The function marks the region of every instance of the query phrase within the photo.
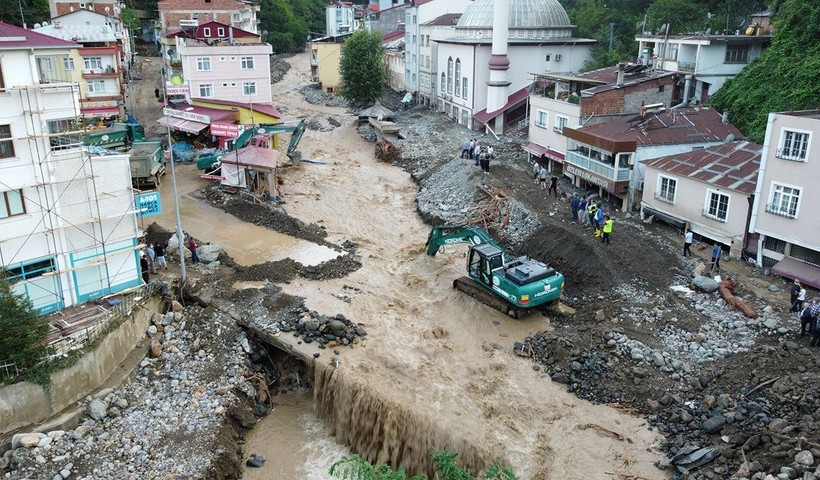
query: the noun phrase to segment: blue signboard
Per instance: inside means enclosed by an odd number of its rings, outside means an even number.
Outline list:
[[[146,217],[155,215],[159,215],[162,211],[160,196],[159,192],[148,192],[135,195],[135,199],[137,212],[137,217]]]

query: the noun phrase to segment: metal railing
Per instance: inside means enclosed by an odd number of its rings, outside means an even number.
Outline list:
[[[803,163],[807,161],[806,155],[806,151],[804,149],[802,152],[791,149],[780,148],[776,150],[776,156],[781,159]]]
[[[605,178],[617,181],[625,181],[629,180],[630,174],[630,169],[616,169],[616,168],[585,156],[576,151],[566,151],[565,161],[569,163],[601,176]]]
[[[791,209],[787,210],[783,209],[779,204],[768,203],[765,207],[765,211],[772,214],[783,217],[792,219],[796,218],[796,208],[792,213]]]
[[[675,199],[673,194],[666,194],[666,195],[659,193],[655,192],[654,197],[655,199],[666,203],[673,204]]]
[[[726,223],[727,221],[727,216],[725,211],[723,216],[717,215],[719,214],[710,213],[707,209],[703,209],[702,214],[705,217],[722,223]]]

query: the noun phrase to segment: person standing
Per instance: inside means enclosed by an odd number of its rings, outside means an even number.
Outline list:
[[[583,195],[578,205],[577,220],[581,225],[584,225],[587,214],[586,210],[587,210],[588,203],[586,195]]]
[[[577,192],[574,192],[571,198],[570,204],[571,206],[571,218],[573,221],[577,219],[577,214],[580,201]]]
[[[165,250],[168,246],[164,243],[157,243],[155,247],[156,258],[157,262],[157,269],[164,267],[165,270],[168,270],[167,262],[165,256]]]
[[[198,263],[199,261],[198,255],[197,252],[197,245],[193,237],[189,237],[188,247],[191,252],[191,259],[192,263]]]
[[[692,256],[690,249],[693,242],[693,232],[688,228],[685,233],[684,239],[683,252],[683,257]]]
[[[803,309],[806,296],[806,289],[801,285],[795,304],[794,312],[801,312]]]
[[[140,266],[142,279],[145,284],[151,283],[150,282],[149,267],[148,262],[144,253],[140,254]]]
[[[558,197],[557,192],[557,185],[558,177],[555,175],[553,175],[550,180],[550,184],[548,192],[548,196],[552,191],[556,199]]]
[[[604,213],[600,203],[596,205],[595,219],[594,221],[595,229],[595,233],[596,237],[602,235],[602,228],[604,224]]]
[[[814,334],[812,339],[811,346],[820,346],[820,328],[818,328],[817,321],[820,314],[820,302],[816,296],[812,301],[809,307],[808,307],[813,320],[811,324]]]
[[[800,317],[801,323],[800,337],[805,336],[807,329],[809,333],[814,333],[817,327],[816,322],[817,319],[816,314],[812,314],[812,306],[818,303],[814,299],[811,304],[802,309]],[[814,312],[820,311],[820,305],[818,305]],[[812,346],[814,346],[814,342],[812,342]]]
[[[534,182],[537,186],[539,183],[539,178],[540,166],[538,162],[534,160],[533,165],[532,172],[533,174]]]
[[[795,307],[797,298],[801,288],[800,280],[795,279],[790,289],[790,312],[796,312]]]
[[[608,215],[604,217],[602,243],[605,243],[606,245],[610,245],[610,237],[612,232],[613,226],[614,221]]]
[[[487,156],[488,160],[490,160],[494,158],[494,150],[492,146],[493,145],[488,145],[487,148]]]
[[[154,249],[154,244],[148,244],[145,250],[145,255],[148,263],[150,274],[156,274],[156,255]]]
[[[470,139],[466,139],[464,142],[462,150],[460,155],[462,159],[467,158],[467,155],[470,150],[471,143]]]
[[[475,165],[478,166],[480,165],[480,161],[481,147],[479,142],[477,141],[475,145],[473,154],[475,162]]]
[[[587,224],[594,227],[594,219],[597,209],[596,205],[590,200],[588,203],[587,212]]]
[[[484,172],[485,174],[489,174],[490,155],[489,152],[485,152],[481,154],[480,158],[480,162],[481,168]]]
[[[539,173],[539,180],[541,187],[541,189],[546,189],[547,187],[547,177],[548,173],[545,167],[541,166]]]
[[[711,269],[713,272],[716,268],[719,273],[720,269],[721,248],[719,243],[715,242],[712,250],[711,265]]]

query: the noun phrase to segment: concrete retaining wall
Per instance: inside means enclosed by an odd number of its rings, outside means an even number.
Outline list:
[[[16,429],[43,422],[97,389],[115,370],[144,337],[152,315],[160,307],[160,300],[155,297],[133,309],[132,318],[126,320],[115,330],[111,332],[90,352],[86,354],[72,367],[53,373],[51,377],[51,388],[47,390],[39,385],[26,382],[17,383],[0,389],[0,436]]]

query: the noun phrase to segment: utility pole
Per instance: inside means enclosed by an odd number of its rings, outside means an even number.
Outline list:
[[[608,51],[612,52],[613,46],[613,42],[615,23],[610,23],[610,29],[609,44]]]
[[[22,28],[27,28],[23,11],[22,2],[22,0],[18,0],[18,6],[20,11],[21,19],[21,25],[24,27]]]
[[[174,203],[176,223],[176,234],[178,241],[178,250],[180,259],[181,279],[180,288],[186,282],[187,278],[184,254],[184,238],[181,226],[177,188],[175,173],[175,164],[173,156],[171,129],[166,117],[166,126],[168,141],[168,149],[170,166],[172,181],[172,190],[174,199]],[[164,101],[167,108],[168,105],[168,81],[165,73],[166,69],[163,68],[163,87],[165,91],[165,96]]]

